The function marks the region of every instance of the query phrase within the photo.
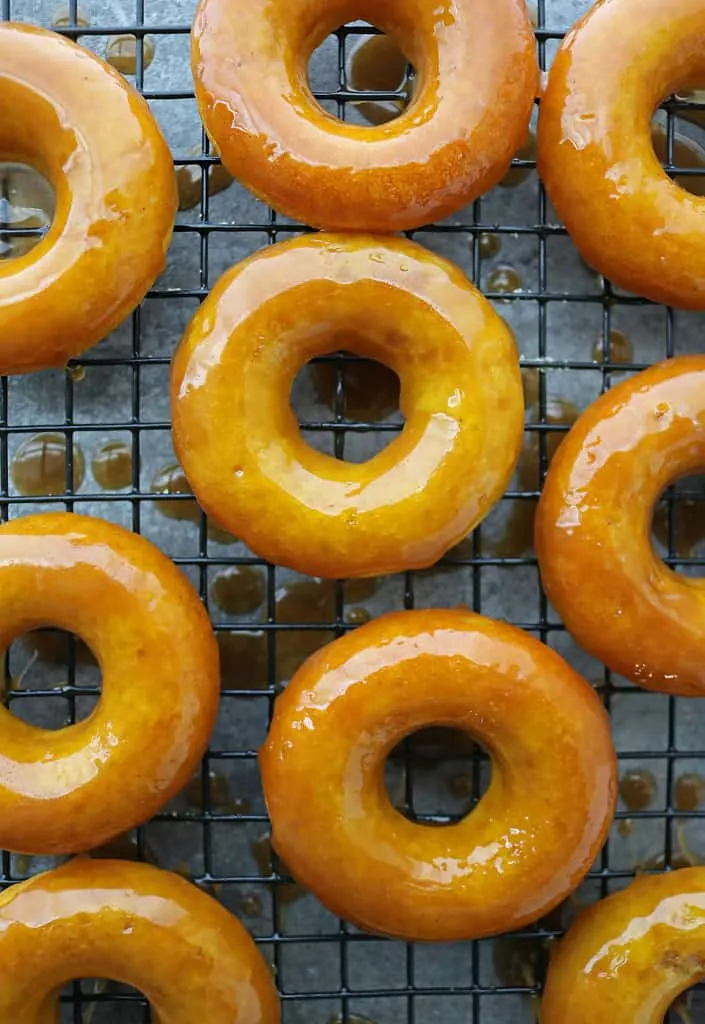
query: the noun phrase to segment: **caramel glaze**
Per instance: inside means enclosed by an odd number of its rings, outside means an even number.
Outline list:
[[[631,363],[634,359],[634,352],[632,342],[625,333],[617,329],[610,329],[608,336],[608,343],[605,347],[605,340],[602,334],[597,338],[593,346],[591,357],[594,362],[619,363]]]
[[[279,1004],[271,972],[246,930],[225,908],[178,875],[148,865],[117,860],[79,859],[6,889],[0,896],[0,957],[4,966],[0,986],[0,1018],[14,1024],[44,1024],[59,1017],[58,995],[64,984],[75,977],[109,977],[142,990],[162,1024],[187,1024],[207,1020],[209,1024],[278,1024]]]
[[[217,574],[212,583],[211,592],[213,600],[220,609],[230,615],[245,615],[253,613],[263,604],[266,593],[266,585],[265,578],[261,570],[246,566],[232,566]]]
[[[178,211],[188,210],[199,205],[202,198],[202,170],[199,165],[187,164],[177,168],[176,175],[178,194]],[[233,182],[233,178],[221,164],[212,164],[208,166],[207,179],[207,191],[209,196],[213,196],[227,189]],[[191,149],[190,154],[194,156],[202,156],[202,150],[199,146]]]
[[[705,467],[705,356],[685,356],[668,360],[614,386],[583,413],[558,450],[547,477],[537,513],[535,540],[544,590],[578,644],[611,669],[647,689],[693,697],[705,694],[705,665],[701,656],[705,630],[705,580],[680,576],[662,563],[651,545],[651,523],[655,502],[668,484]]]
[[[205,748],[216,717],[219,692],[217,651],[210,624],[196,594],[181,572],[149,542],[107,522],[65,512],[21,517],[0,526],[0,589],[3,605],[0,650],[28,629],[49,625],[80,633],[96,654],[104,677],[102,697],[91,714],[79,723],[54,732],[32,727],[0,707],[0,846],[13,851],[32,853],[76,852],[90,848],[145,821],[189,781]]]
[[[646,809],[652,804],[656,794],[657,786],[655,776],[647,769],[638,768],[627,771],[620,779],[619,786],[619,794],[628,811],[638,811]]]
[[[262,5],[261,0],[242,0],[235,8],[229,0],[200,0],[192,32],[192,66],[199,109],[207,131],[219,149],[225,166],[261,199],[300,222],[336,230],[402,231],[444,218],[497,184],[525,139],[538,81],[534,37],[524,0],[442,0],[430,6],[425,0],[392,0],[382,5],[373,0],[298,0],[294,13],[287,0]],[[372,22],[394,38],[417,70],[415,97],[401,116],[375,128],[347,124],[326,113],[313,98],[307,78],[308,57],[334,29],[357,18]]]
[[[661,1024],[671,1003],[689,987],[702,980],[705,973],[705,869],[695,866],[660,875],[641,876],[625,889],[591,906],[580,914],[550,961],[542,1009],[542,1024],[592,1024],[596,1021],[618,1021],[622,1024]]]
[[[549,197],[585,260],[622,288],[655,301],[691,309],[705,309],[705,200],[683,190],[666,175],[651,144],[651,121],[654,110],[668,95],[705,79],[705,56],[698,42],[705,30],[705,12],[696,0],[677,0],[665,6],[662,0],[598,0],[567,35],[553,63],[540,106],[538,138],[538,168]],[[619,39],[619,55],[606,58],[608,41]]]
[[[172,412],[175,449],[203,509],[268,561],[317,576],[346,578],[428,567],[485,516],[510,479],[520,449],[523,429],[523,404],[515,341],[509,329],[457,267],[404,239],[367,236],[308,235],[264,250],[225,273],[198,311],[177,350],[172,369]],[[357,354],[385,363],[400,376],[405,429],[371,460],[361,464],[345,463],[312,449],[303,439],[289,401],[292,380],[309,359],[337,349],[336,337],[355,335]]]
[[[333,642],[309,659],[277,699],[269,736],[260,753],[260,766],[275,848],[297,879],[334,913],[370,931],[411,939],[451,941],[514,929],[538,918],[570,893],[588,870],[608,831],[616,800],[616,765],[607,716],[592,688],[555,653],[516,628],[462,611],[422,611],[387,614]],[[384,782],[384,766],[391,749],[406,735],[430,724],[461,729],[480,741],[494,759],[491,785],[472,813],[457,824],[431,829],[404,819],[391,805]],[[306,828],[301,830],[301,808],[306,807]]]
[[[685,773],[677,779],[675,783],[674,800],[675,808],[680,811],[694,811],[701,805],[705,796],[705,779],[697,773]]]
[[[125,34],[111,38],[106,48],[106,62],[116,69],[120,74],[132,76],[136,75],[137,69],[138,43],[136,37],[130,34]],[[155,42],[148,36],[144,36],[142,52],[143,70],[147,70],[153,62],[155,55]]]
[[[55,433],[43,433],[28,437],[18,448],[12,460],[11,467],[11,479],[20,495],[44,496],[65,494],[67,482],[67,443],[65,434]],[[72,469],[73,491],[78,490],[83,482],[85,474],[85,459],[80,445],[74,440],[72,448]]]
[[[132,445],[121,441],[107,442],[95,453],[91,461],[91,467],[94,478],[100,487],[105,490],[118,490],[123,489],[131,485],[133,477]]]
[[[269,682],[268,661],[268,643],[265,631],[254,629],[230,633],[219,631],[217,637],[221,658],[221,682],[224,687],[265,688]],[[291,582],[277,589],[275,600],[275,617],[278,624],[302,624],[331,623],[335,621],[337,608],[337,586],[332,580],[312,579]],[[274,677],[276,684],[288,680],[310,654],[332,639],[334,635],[330,630],[283,630],[277,633]],[[343,600],[346,604],[369,599],[376,591],[379,581],[374,578],[346,581],[343,587]],[[360,608],[357,613],[367,611]]]
[[[0,24],[0,151],[5,159],[33,165],[53,183],[57,199],[53,225],[41,243],[19,258],[0,262],[0,372],[13,373],[62,365],[108,334],[135,308],[164,266],[176,208],[176,190],[171,155],[146,102],[114,70],[86,50],[54,33],[23,24]]]
[[[264,877],[270,876],[274,868],[274,853],[271,838],[271,833],[268,831],[253,839],[250,845],[250,850],[258,868],[259,873]],[[276,893],[280,907],[286,907],[306,896],[306,889],[298,883],[294,882],[276,882]],[[287,875],[291,873],[288,868],[280,859],[277,868],[277,873]]]
[[[157,494],[191,494],[192,488],[181,466],[177,463],[172,463],[160,468],[152,483],[151,492]],[[201,525],[201,509],[194,498],[187,500],[162,500],[156,503],[158,511],[165,517],[177,520],[189,521]],[[226,531],[221,529],[214,522],[208,522],[207,527],[208,536],[210,540],[226,545],[234,544],[238,539]]]

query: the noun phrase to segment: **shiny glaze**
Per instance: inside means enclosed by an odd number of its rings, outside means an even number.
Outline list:
[[[660,363],[612,388],[582,414],[557,451],[546,479],[536,518],[535,544],[546,594],[579,644],[611,669],[647,689],[688,696],[705,696],[705,664],[701,655],[705,634],[705,579],[682,577],[663,564],[651,544],[651,527],[654,505],[665,487],[679,477],[702,471],[705,466],[705,356],[685,356]]]
[[[4,159],[34,165],[52,182],[57,194],[53,225],[42,242],[21,257],[0,263],[0,372],[20,372],[61,365],[104,337],[135,308],[164,266],[176,208],[176,187],[170,152],[144,100],[112,68],[87,51],[54,33],[26,25],[0,24],[0,153]]]
[[[277,699],[269,736],[260,753],[260,766],[275,848],[297,879],[335,913],[368,930],[410,939],[455,940],[503,932],[533,921],[566,898],[588,870],[607,833],[616,801],[616,765],[607,716],[592,688],[554,652],[514,627],[459,610],[389,613],[339,639],[311,657]],[[433,828],[408,821],[392,807],[384,782],[385,759],[403,737],[429,725],[461,729],[485,747],[494,762],[491,785],[471,814],[455,825]],[[306,808],[306,827],[302,829],[302,808]]]
[[[522,443],[523,407],[520,373],[513,334],[456,266],[407,240],[366,236],[309,235],[265,249],[228,271],[218,282],[189,325],[174,360],[171,376],[174,447],[198,500],[209,516],[271,562],[323,577],[367,576],[429,566],[485,517],[511,477]],[[291,382],[308,359],[339,349],[339,335],[356,339],[355,353],[384,363],[396,372],[402,384],[400,404],[407,426],[386,448],[364,464],[350,464],[317,451],[305,443],[290,404]]]
[[[375,0],[276,0],[263,4],[261,0],[200,0],[192,32],[192,64],[197,100],[206,129],[230,172],[274,208],[305,223],[330,229],[390,232],[413,228],[449,215],[494,186],[506,172],[514,154],[524,142],[538,82],[534,37],[524,0],[390,0],[382,4]],[[334,29],[354,19],[368,20],[395,38],[417,71],[413,101],[398,118],[373,128],[345,124],[322,109],[311,93],[307,72],[309,56]]]
[[[218,656],[209,621],[197,596],[181,572],[150,543],[114,524],[70,513],[51,513],[18,518],[0,527],[0,651],[29,630],[48,625],[79,633],[96,655],[102,672],[102,697],[86,720],[54,732],[26,724],[0,707],[0,847],[25,853],[59,853],[86,850],[148,819],[190,779],[207,744],[216,715],[219,693]]]
[[[160,1024],[277,1024],[280,1016],[278,999],[270,971],[246,929],[223,906],[177,875],[146,864],[117,860],[95,860],[81,858],[6,889],[0,896],[0,957],[4,966],[0,983],[0,1019],[13,1024],[52,1024],[59,1021],[59,992],[66,982],[78,977],[111,978],[142,990]]]
[[[651,143],[651,117],[658,104],[673,92],[705,79],[705,57],[700,42],[705,31],[705,8],[700,0],[599,0],[567,35],[553,63],[540,108],[538,140],[538,169],[550,198],[585,260],[621,287],[659,302],[695,309],[705,309],[705,200],[688,193],[667,177]],[[613,54],[610,42],[619,39],[618,55]]]
[[[581,913],[551,958],[542,1006],[541,1024],[593,1024],[598,1021],[626,1024],[661,1024],[670,1005],[680,993],[705,978],[705,869],[696,867],[677,870],[667,874],[639,877],[626,889],[592,905]]]

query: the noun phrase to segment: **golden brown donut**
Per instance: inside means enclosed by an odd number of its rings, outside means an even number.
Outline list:
[[[205,749],[215,720],[219,696],[218,653],[208,618],[194,590],[179,570],[149,542],[109,522],[70,513],[47,513],[18,518],[0,526],[0,651],[29,630],[52,625],[78,634],[94,652],[102,672],[102,697],[88,718],[58,731],[36,728],[0,707],[0,848],[26,853],[60,853],[87,850],[147,820],[190,779]]]
[[[207,131],[228,170],[259,197],[278,210],[304,223],[335,230],[401,231],[446,217],[493,187],[501,179],[525,138],[538,83],[534,38],[525,0],[415,0],[275,0],[266,4],[259,0],[200,0],[192,31],[192,64],[198,105]],[[328,114],[312,96],[307,73],[309,56],[334,29],[354,19],[367,19],[394,37],[419,72],[413,100],[400,118],[374,128],[349,125]]]
[[[279,1003],[270,970],[246,930],[232,914],[198,888],[175,874],[141,863],[81,858],[6,889],[0,896],[0,1019],[8,1024],[52,1024],[59,1021],[59,992],[68,981],[78,977],[105,977],[136,987],[146,996],[160,1024],[279,1024]]]
[[[535,541],[544,590],[578,644],[611,669],[647,689],[687,696],[705,696],[705,580],[681,576],[666,566],[651,546],[651,527],[654,505],[664,489],[678,478],[705,469],[705,356],[684,356],[663,362],[611,388],[582,414],[554,455],[537,509]]]
[[[390,613],[331,643],[308,660],[277,699],[269,735],[259,757],[274,846],[295,877],[335,913],[368,930],[407,939],[450,940],[484,936],[516,928],[535,920],[563,900],[581,881],[603,843],[613,815],[616,796],[616,763],[606,714],[592,688],[553,651],[514,627],[460,610]],[[473,811],[458,823],[435,829],[409,821],[392,806],[383,779],[388,754],[404,738],[427,725],[460,729],[482,744],[492,758],[492,784]]]
[[[55,33],[27,25],[0,23],[0,150],[4,159],[32,165],[52,182],[57,194],[54,221],[46,237],[22,257],[0,262],[0,373],[13,373],[60,366],[107,335],[139,304],[164,265],[176,210],[176,183],[170,152],[146,103],[118,73],[94,55]]]
[[[550,199],[585,260],[619,286],[653,300],[691,309],[705,309],[705,198],[694,196],[669,179],[655,155],[651,139],[651,121],[655,108],[673,92],[705,81],[705,51],[700,44],[705,30],[705,8],[700,0],[598,0],[565,38],[553,64],[540,106],[538,141],[538,169]]]
[[[682,992],[705,978],[705,868],[693,867],[665,874],[638,877],[628,888],[594,904],[582,912],[551,957],[541,1011],[541,1024],[594,1024],[598,1022],[626,1024],[662,1024],[670,1005]]]
[[[487,514],[506,486],[518,458],[523,436],[523,397],[515,343],[511,331],[456,266],[407,240],[366,236],[309,235],[267,248],[226,272],[195,315],[176,353],[172,374],[172,415],[175,450],[201,506],[217,523],[271,562],[324,577],[366,576],[428,566],[462,538]],[[304,441],[289,401],[293,379],[309,359],[342,347],[390,366],[400,377],[405,428],[384,450],[363,464],[347,463],[316,451]]]

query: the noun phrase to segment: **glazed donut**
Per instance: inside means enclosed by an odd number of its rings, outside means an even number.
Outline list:
[[[532,922],[563,900],[581,881],[605,839],[616,803],[616,765],[607,716],[592,688],[553,651],[514,627],[459,610],[389,613],[331,643],[308,660],[277,699],[272,724],[259,758],[265,796],[271,819],[273,844],[296,878],[330,910],[365,929],[410,940],[452,940],[488,936]],[[417,730],[430,725],[464,730],[491,753],[493,767],[492,784],[470,815],[455,824],[433,829],[407,820],[392,805],[384,785],[384,761],[397,743]]]
[[[457,267],[411,242],[392,238],[310,235],[265,249],[225,273],[194,317],[175,356],[172,374],[172,415],[175,450],[201,506],[221,526],[271,562],[323,577],[367,576],[429,566],[473,528],[500,497],[516,464],[523,439],[523,398],[514,335]],[[309,359],[342,347],[390,366],[401,378],[405,429],[380,453],[363,464],[349,464],[315,450],[304,442],[290,404],[291,382]]]
[[[219,697],[218,653],[208,618],[187,579],[165,556],[144,539],[108,522],[70,513],[46,513],[19,518],[0,526],[0,651],[29,630],[50,625],[77,633],[94,652],[102,672],[102,697],[88,718],[55,732],[26,724],[0,705],[0,847],[17,852],[54,854],[87,850],[147,820],[191,778],[205,749],[215,720]]]
[[[705,696],[705,580],[683,577],[667,567],[653,550],[650,534],[654,504],[664,489],[678,478],[705,469],[705,356],[684,356],[663,362],[614,386],[584,412],[559,447],[546,478],[535,521],[535,545],[545,592],[578,644],[614,671],[647,689],[685,696]]]
[[[592,1024],[596,1022],[618,1022],[622,1024],[662,1024],[672,1002],[685,990],[703,979],[705,959],[705,869],[695,866],[659,875],[641,876],[625,889],[584,909],[551,956],[541,1011],[541,1024]]]
[[[598,0],[566,37],[554,61],[540,105],[538,140],[538,169],[550,199],[585,260],[620,287],[653,300],[691,309],[705,309],[705,198],[694,196],[669,179],[657,158],[651,140],[651,118],[657,106],[677,89],[705,81],[705,52],[700,45],[705,28],[705,9],[699,0]]]
[[[54,221],[45,239],[21,257],[0,262],[0,372],[6,374],[60,366],[106,336],[138,305],[164,266],[177,204],[175,176],[170,153],[146,102],[119,74],[94,55],[55,33],[27,25],[0,23],[0,150],[4,159],[32,165],[51,181],[57,193]]]
[[[161,1024],[279,1024],[279,1004],[271,974],[254,943],[239,921],[216,901],[178,875],[141,863],[81,858],[8,888],[0,896],[0,956],[4,965],[0,982],[0,1019],[13,1024],[47,1024],[59,1019],[58,995],[64,984],[77,977],[106,977],[136,987],[147,997]]]
[[[335,230],[402,231],[447,217],[497,184],[524,142],[539,81],[534,38],[525,0],[422,0],[327,0],[274,0],[263,5],[262,0],[200,0],[192,31],[192,63],[197,101],[207,131],[228,170],[261,199],[300,222]],[[310,54],[340,25],[359,18],[369,19],[395,38],[419,74],[413,100],[400,118],[380,126],[364,127],[346,124],[326,112],[311,95],[307,71]]]

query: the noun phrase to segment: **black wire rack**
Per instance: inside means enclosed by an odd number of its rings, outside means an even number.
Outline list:
[[[261,833],[268,825],[263,805],[223,808],[213,796],[213,773],[230,764],[255,772],[255,745],[235,728],[218,734],[202,766],[198,811],[166,810],[154,820],[170,834],[183,826],[196,831],[200,855],[193,879],[237,911],[243,907],[241,893],[267,893],[264,916],[252,928],[265,956],[271,959],[281,995],[285,1022],[372,1019],[378,1024],[424,1024],[435,1021],[487,1024],[533,1019],[549,944],[561,934],[566,919],[554,914],[507,943],[504,968],[497,967],[497,942],[469,942],[455,948],[455,974],[444,973],[443,962],[429,968],[426,947],[367,937],[346,923],[324,916],[314,929],[287,923],[290,878],[274,855],[270,867],[223,872],[214,853],[218,844]],[[622,293],[597,276],[587,285],[555,286],[550,246],[567,236],[538,185],[535,206],[516,219],[482,198],[456,218],[409,234],[423,245],[456,237],[455,259],[510,321],[513,306],[531,305],[535,333],[521,367],[537,374],[537,403],[526,424],[527,443],[538,437],[538,470],[535,486],[512,486],[502,503],[535,503],[549,460],[552,436],[568,429],[548,414],[553,380],[578,373],[594,397],[622,376],[683,350],[683,336],[690,337],[701,316],[680,314]],[[11,448],[20,436],[60,429],[67,447],[65,494],[50,498],[67,509],[90,512],[118,502],[129,507],[128,526],[143,533],[145,506],[159,500],[190,502],[190,494],[159,496],[149,491],[141,471],[147,435],[169,430],[169,420],[144,416],[144,376],[169,364],[169,355],[152,355],[145,343],[141,308],[131,316],[131,351],[126,355],[104,354],[101,345],[53,376],[50,386],[63,396],[63,422],[13,423],[14,381],[0,378],[0,513],[4,520],[46,505],[47,497],[15,494],[10,477]],[[658,867],[667,870],[679,863],[678,827],[705,818],[705,812],[677,810],[673,786],[683,766],[692,771],[705,759],[705,744],[682,740],[681,720],[692,715],[687,702],[648,695],[597,666],[592,677],[608,709],[625,721],[650,706],[661,724],[660,741],[615,737],[622,766],[660,767],[661,802],[636,812],[620,806],[614,830],[649,826],[655,832]],[[534,553],[496,554],[484,543],[485,525],[442,561],[450,605],[462,578],[464,600],[479,613],[502,615],[570,656],[569,638],[541,592]],[[265,687],[243,676],[226,681],[222,699],[255,704],[268,720],[280,681],[275,670],[278,646],[286,632],[338,635],[355,626],[346,618],[343,580],[336,583],[333,607],[312,621],[277,621],[278,569],[250,555],[213,554],[206,517],[200,514],[197,551],[173,558],[192,577],[208,607],[212,569],[238,565],[260,566],[267,587],[263,619],[256,627],[265,637],[268,671]],[[203,133],[201,154],[175,155],[176,167],[197,166],[201,174],[201,203],[175,226],[175,243],[183,235],[198,253],[198,282],[178,291],[158,281],[146,301],[203,300],[213,280],[208,255],[216,237],[251,236],[254,247],[306,230],[266,210],[258,221],[222,222],[213,213],[207,177],[217,162]],[[477,750],[409,741],[395,753],[400,810],[418,820],[441,825],[462,813],[428,797],[422,773],[447,766],[468,780],[467,807],[478,801],[487,779],[487,759]],[[597,331],[605,342],[624,310],[657,310],[659,349],[641,360],[611,361],[609,345],[598,360],[591,353],[592,338],[585,338],[582,355],[561,358],[551,343],[553,309],[594,307]],[[77,0],[68,0],[62,33],[89,46],[94,38],[131,34],[137,41],[134,83],[149,100],[160,106],[194,98],[187,66],[180,89],[145,88],[144,38],[187,37],[191,24],[154,21],[161,0],[130,0],[134,14],[121,23],[81,25]],[[75,445],[88,437],[115,434],[131,439],[132,486],[119,494],[74,487]],[[138,992],[77,979],[61,997],[65,1022],[150,1020],[149,1008]],[[535,284],[510,294],[489,289],[481,264],[481,240],[486,233],[535,246]],[[337,458],[346,457],[346,443],[354,435],[371,434],[382,440],[401,427],[400,421],[366,422],[346,418],[345,366],[348,356],[330,356],[336,369],[334,410],[329,417],[305,418],[301,427],[312,435],[326,435]],[[81,683],[75,641],[69,640],[61,689],[45,686],[10,690],[5,701],[16,712],[28,702],[61,701],[63,721],[77,721],[87,701],[98,699],[98,686]],[[76,388],[87,386],[96,367],[129,375],[129,413],[115,420],[92,422],[76,417]],[[672,487],[665,496],[666,562],[679,570],[701,575],[705,557],[681,553],[678,504],[705,498],[702,489]],[[373,28],[347,25],[336,33],[338,86],[315,94],[321,103],[344,119],[361,96],[347,81],[349,47]],[[614,831],[584,885],[586,898],[602,897],[632,878],[638,865],[613,857]],[[536,38],[540,64],[545,70],[566,26],[551,26],[551,0],[538,0]],[[520,609],[508,613],[487,600],[485,580],[489,572],[505,591],[529,577],[533,588]],[[422,572],[403,574],[388,608],[426,607]],[[676,115],[698,104],[672,99],[666,105],[667,172],[686,178],[699,170],[673,164]],[[4,887],[34,872],[33,864],[4,852],[0,882]],[[23,18],[30,0],[0,0],[0,20]],[[140,858],[150,858],[149,825],[134,832],[135,851]],[[253,624],[213,621],[218,632],[250,632]],[[365,100],[387,103],[404,97],[396,92],[364,93]],[[310,955],[298,972],[296,952],[305,948]],[[516,160],[516,169],[534,170],[532,160]],[[384,969],[372,971],[373,956]]]

